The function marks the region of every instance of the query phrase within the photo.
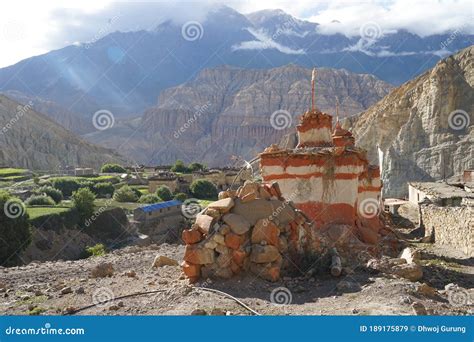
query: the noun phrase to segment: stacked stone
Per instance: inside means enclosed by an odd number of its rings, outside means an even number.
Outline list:
[[[183,231],[182,238],[186,244],[184,259],[182,265],[184,273],[193,282],[202,277],[206,279],[210,277],[227,278],[243,272],[250,272],[264,279],[275,281],[280,278],[282,269],[286,269],[291,259],[306,248],[317,249],[319,245],[317,240],[311,234],[310,224],[306,222],[305,216],[288,202],[283,199],[277,183],[265,184],[247,182],[236,191],[224,191],[219,194],[219,200],[212,203],[197,216],[195,222],[190,229]]]

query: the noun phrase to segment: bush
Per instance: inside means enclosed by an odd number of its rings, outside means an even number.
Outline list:
[[[189,163],[188,169],[191,171],[203,171],[207,169],[207,167],[203,164],[195,162],[194,162],[190,164]]]
[[[151,204],[156,203],[162,202],[162,199],[156,195],[154,194],[147,194],[141,196],[138,202],[141,203]]]
[[[156,189],[156,195],[164,201],[168,201],[173,199],[173,196],[171,191],[170,188],[164,185],[161,186]]]
[[[109,182],[102,182],[94,185],[92,190],[98,197],[102,198],[107,197],[111,197],[113,194],[115,190],[114,186]]]
[[[125,173],[127,172],[125,168],[118,164],[104,164],[101,169],[101,172],[104,173]]]
[[[72,198],[73,207],[76,209],[83,220],[87,218],[91,217],[94,212],[94,205],[95,195],[90,189],[86,188],[82,188],[73,193]]]
[[[6,265],[13,264],[18,254],[27,248],[31,241],[31,233],[28,215],[22,202],[18,198],[12,197],[9,193],[0,190],[0,265]]]
[[[63,200],[63,196],[61,192],[57,189],[50,186],[44,186],[39,188],[34,192],[37,194],[43,194],[48,196],[53,199],[56,204],[61,202]]]
[[[24,203],[28,206],[53,206],[56,204],[54,200],[50,196],[46,195],[31,195]]]
[[[93,190],[95,183],[93,181],[87,180],[78,180],[80,187],[79,189],[83,188],[87,188],[93,192]]]
[[[194,197],[198,198],[199,199],[216,199],[217,197],[218,192],[216,186],[211,182],[207,180],[201,179],[194,181],[190,186],[190,190]]]
[[[190,171],[189,168],[187,168],[183,161],[179,160],[178,159],[172,167],[171,166],[171,171],[176,172],[183,173],[187,173]]]
[[[61,191],[64,197],[68,197],[72,195],[72,193],[78,190],[81,186],[81,185],[76,179],[68,177],[62,177],[60,178],[56,178],[52,180],[52,183],[53,187]]]
[[[87,256],[102,256],[106,254],[106,249],[104,245],[100,243],[93,246],[90,246],[86,247],[86,250]]]
[[[174,195],[174,199],[183,202],[187,199],[188,196],[184,193],[178,193]]]
[[[140,197],[141,196],[137,194],[137,190],[130,187],[131,186],[125,185],[115,191],[114,195],[114,199],[119,202],[137,202],[137,201]]]

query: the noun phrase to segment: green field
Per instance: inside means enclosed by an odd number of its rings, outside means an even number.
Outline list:
[[[29,171],[25,169],[13,168],[0,168],[0,177],[16,176],[24,174],[28,172]]]
[[[118,207],[123,209],[132,210],[133,210],[139,207],[145,205],[140,203],[124,202],[118,202],[113,200],[101,198],[102,199],[96,199],[93,204],[97,207],[111,207],[109,208]]]
[[[39,217],[53,214],[57,214],[71,210],[69,209],[71,208],[63,207],[27,207],[27,212],[29,216],[30,219],[34,219]]]

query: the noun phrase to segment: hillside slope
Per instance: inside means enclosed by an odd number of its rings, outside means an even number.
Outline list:
[[[123,158],[111,150],[90,144],[64,128],[46,116],[33,110],[30,105],[21,105],[17,102],[3,95],[0,95],[0,165],[30,168],[36,170],[42,170],[55,171],[67,165],[74,166],[92,167],[97,168],[104,163],[110,161],[123,161]]]
[[[433,69],[395,89],[382,100],[353,120],[353,132],[359,145],[367,149],[370,157],[374,162],[377,158],[377,144],[384,153],[383,168],[384,191],[386,195],[401,197],[407,194],[407,181],[424,181],[437,180],[460,174],[463,170],[474,167],[474,45],[439,62]]]

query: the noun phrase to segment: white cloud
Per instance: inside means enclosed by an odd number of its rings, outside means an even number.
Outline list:
[[[256,40],[246,41],[232,47],[235,50],[256,50],[275,49],[283,53],[288,54],[304,54],[304,50],[300,49],[296,50],[278,43],[276,42],[262,30],[254,30],[250,28],[246,29],[257,39]]]
[[[310,21],[318,22],[320,25],[319,29],[321,33],[328,34],[341,33],[349,37],[360,36],[360,27],[369,22],[376,22],[381,28],[384,34],[398,30],[403,29],[421,36],[446,33],[461,29],[464,33],[474,33],[474,24],[473,2],[469,0],[434,1],[426,0],[418,1],[396,0],[388,2],[377,2],[373,1],[365,2],[332,2],[328,7],[309,17]]]
[[[226,4],[243,13],[264,9],[281,9],[295,17],[320,23],[321,34],[342,33],[351,37],[359,35],[360,27],[368,22],[376,22],[381,28],[384,35],[402,28],[422,36],[459,30],[465,32],[474,33],[473,0],[425,0],[417,1],[401,0],[379,1],[362,0],[355,2],[300,0],[248,0],[244,1],[230,0],[172,0],[138,1],[85,0],[77,1],[45,0],[36,1],[16,0],[2,3],[0,14],[0,67],[7,66],[25,58],[69,45],[93,40],[101,32],[125,31],[147,29],[166,19],[177,21],[194,20],[203,20],[209,9],[213,8],[218,4]],[[264,43],[292,54],[296,51],[265,39],[244,43],[243,48],[253,46],[261,47]],[[119,20],[110,25],[110,20],[120,14]]]

